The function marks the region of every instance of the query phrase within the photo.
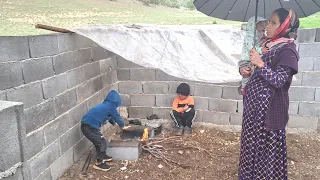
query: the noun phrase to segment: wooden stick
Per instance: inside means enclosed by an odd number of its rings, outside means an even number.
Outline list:
[[[65,33],[73,33],[73,32],[66,29],[56,27],[40,24],[36,24],[35,27],[39,29],[42,29],[56,32]]]

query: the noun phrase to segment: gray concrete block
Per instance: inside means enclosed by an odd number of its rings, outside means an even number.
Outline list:
[[[0,91],[0,101],[6,101],[7,99],[7,92],[5,91]]]
[[[238,87],[234,86],[224,86],[223,89],[222,98],[225,99],[241,100],[243,99],[243,96],[238,93]]]
[[[243,101],[237,101],[237,113],[238,113],[242,114],[243,112]]]
[[[87,112],[88,111],[86,102],[84,102],[77,105],[77,106],[70,110],[69,115],[70,116],[69,119],[69,126],[70,128],[77,124],[78,123],[80,123],[82,118]]]
[[[156,106],[159,107],[172,107],[172,104],[174,100],[176,97],[176,95],[156,95]]]
[[[52,57],[45,57],[47,58],[43,58],[27,60],[21,62],[23,73],[25,83],[34,82],[32,81],[40,80],[53,76],[54,72],[53,71]]]
[[[74,52],[75,62],[75,66],[78,67],[88,63],[91,63],[92,61],[91,53],[90,49],[81,49],[79,50]]]
[[[147,82],[143,83],[143,92],[146,94],[168,94],[169,90],[169,84],[165,82]]]
[[[203,120],[203,112],[205,111],[200,110],[196,110],[196,116],[194,120],[194,122],[202,122]]]
[[[24,83],[23,77],[21,64],[18,62],[9,62],[7,63],[1,63],[0,66],[0,73],[1,71],[0,78],[0,90],[2,90],[18,86]]]
[[[155,81],[155,69],[130,69],[130,80],[137,81]]]
[[[123,94],[135,94],[142,93],[142,83],[140,82],[121,82],[117,83],[119,84],[119,92]]]
[[[242,114],[237,114],[239,113],[235,114],[231,114],[230,121],[230,125],[237,125],[242,126]]]
[[[316,29],[298,29],[298,34],[297,39],[298,43],[310,43],[315,42],[316,33]]]
[[[314,101],[315,89],[314,87],[291,87],[289,90],[289,96],[291,101]]]
[[[320,71],[320,58],[318,58],[314,60],[314,71]]]
[[[171,120],[170,114],[171,108],[157,107],[158,108],[153,108],[153,114],[155,114],[161,119],[169,119]]]
[[[126,60],[120,56],[117,55],[116,58],[118,62],[118,68],[143,68],[142,66],[138,65]]]
[[[102,59],[106,59],[110,57],[111,57],[112,53],[105,49],[101,47],[93,47],[92,49],[91,47],[93,61],[98,61]]]
[[[86,99],[93,95],[95,93],[94,91],[94,87],[93,80],[89,80],[84,83],[77,86],[76,90],[77,100],[78,102],[82,102]]]
[[[316,88],[315,99],[315,101],[320,101],[320,88]]]
[[[100,67],[100,72],[101,74],[106,73],[112,70],[113,68],[113,63],[111,58],[107,58],[109,59],[104,59],[99,61]]]
[[[194,95],[197,96],[202,97],[219,98],[221,98],[222,94],[222,88],[223,87],[214,85],[206,84],[195,84],[195,91]]]
[[[22,172],[22,167],[18,167],[20,168],[17,168],[15,173],[5,178],[2,179],[6,180],[23,180],[24,178]]]
[[[76,35],[76,39],[78,46],[78,48],[85,48],[94,47],[98,47],[98,43],[97,45],[95,42],[88,38],[84,36],[77,34]]]
[[[299,102],[295,101],[290,101],[289,105],[289,109],[288,113],[291,115],[297,115],[298,114],[299,106]]]
[[[14,103],[10,102],[0,101],[0,126],[2,127],[0,130],[0,145],[1,143],[0,150],[1,154],[0,159],[0,166],[1,172],[5,171],[14,165],[22,161],[20,154],[21,154],[19,142],[18,128],[17,115],[15,111],[15,106],[17,105],[21,105],[21,103]]]
[[[21,60],[22,59],[26,59],[30,57],[29,54],[29,50],[28,37],[23,37],[5,36],[1,36],[0,39],[0,62],[13,61]]]
[[[101,103],[102,103],[102,102],[105,98],[104,94],[103,94],[99,92],[96,93],[87,100],[87,108],[88,110]]]
[[[290,85],[295,86],[301,86],[302,84],[302,77],[303,73],[299,73],[293,76],[292,84]]]
[[[93,87],[94,85],[93,89],[94,93],[100,91],[102,89],[103,89],[104,86],[102,81],[102,77],[100,76],[97,77],[92,80],[93,82]]]
[[[320,57],[320,53],[319,55],[318,51],[320,48],[320,43],[305,43],[303,44],[299,44],[299,52],[300,58],[309,57]]]
[[[85,68],[85,72],[86,80],[88,80],[97,76],[100,75],[100,66],[99,62],[93,62],[95,63],[86,64],[84,68]]]
[[[107,74],[107,76],[105,80],[104,78],[101,80],[105,82],[102,83],[104,83],[104,87],[105,87],[112,84],[116,83],[118,81],[117,72],[116,70],[111,70],[113,71],[109,71]]]
[[[314,64],[315,58],[300,58],[298,64],[299,62],[299,71],[313,71],[314,69]]]
[[[107,95],[111,90],[115,90],[115,91],[119,92],[119,90],[118,83],[114,83],[116,84],[110,85],[108,86],[103,89],[104,94]]]
[[[115,143],[111,142],[107,149],[106,154],[113,157],[116,160],[127,160],[131,161],[138,160],[140,155],[142,151],[141,144],[137,141],[130,141],[124,142],[126,141],[120,141],[122,142],[117,142]]]
[[[64,153],[66,152],[72,147],[80,141],[80,124],[77,124],[68,131],[60,138],[60,142],[61,152]]]
[[[169,82],[169,94],[174,94],[174,95],[178,94],[176,93],[177,87],[183,82]],[[192,83],[187,83],[190,87],[190,95],[196,96],[195,91],[195,87],[196,85]]]
[[[24,110],[25,119],[26,123],[26,132],[29,133],[41,127],[54,119],[55,119],[54,102],[54,101],[50,99],[50,100],[42,102],[42,103],[32,107]]]
[[[169,75],[161,70],[157,69],[156,70],[155,74],[156,78],[156,81],[185,81],[184,79],[177,77],[176,77]]]
[[[68,124],[70,120],[69,119],[69,114],[65,114],[57,118],[53,121],[46,125],[46,126],[44,129],[44,133],[45,145],[47,146],[58,139],[62,135],[69,129],[69,124]]]
[[[131,107],[133,106],[129,107],[129,112],[128,110],[129,116],[129,118],[145,118],[153,114],[153,112],[152,108],[148,107]]]
[[[69,110],[75,106],[76,106],[77,102],[77,98],[75,89],[72,89],[68,91],[62,94],[61,94],[54,99],[55,107],[55,109],[56,117],[60,116],[60,115]]]
[[[70,70],[75,68],[75,53],[73,52],[68,52],[54,56],[53,57],[53,66],[55,74],[58,74],[63,73]]]
[[[121,106],[130,106],[131,104],[130,96],[129,95],[125,95],[121,94],[120,97],[121,95]]]
[[[315,40],[315,42],[320,42],[320,37],[316,37]]]
[[[290,116],[289,119],[288,124],[288,128],[299,128],[311,130],[313,132],[317,132],[318,118],[319,117],[305,116]]]
[[[131,95],[131,105],[134,106],[155,106],[156,102],[156,97],[153,95],[145,95],[141,94],[139,95]]]
[[[68,72],[67,73],[67,80],[68,88],[72,88],[79,84],[83,83],[86,79],[85,72],[85,68],[86,67],[82,66],[80,67],[79,67]]]
[[[46,56],[55,55],[59,53],[57,35],[53,34],[51,35],[32,36],[29,36],[29,40],[30,52],[31,57],[39,57]]]
[[[35,179],[38,180],[52,180],[51,172],[51,168],[50,167],[48,168],[43,172],[39,175],[41,176],[37,176],[39,177]]]
[[[51,165],[51,173],[52,179],[59,179],[59,177],[61,177],[68,168],[72,166],[74,161],[73,158],[73,149],[71,149],[64,154]]]
[[[74,162],[77,162],[84,153],[86,153],[92,144],[86,137],[84,137],[74,146],[73,150],[74,150],[73,156]]]
[[[318,102],[300,102],[299,109],[299,115],[314,116],[320,116],[320,103]]]
[[[230,115],[229,113],[218,112],[208,111],[204,111],[203,114],[203,120],[202,120],[203,122],[215,124],[220,125],[229,125]]]
[[[55,161],[60,157],[60,152],[59,143],[60,142],[56,141],[53,143],[41,152],[34,158],[27,161],[27,166],[29,166],[30,172],[30,179],[34,179],[36,178],[43,172]]]
[[[320,28],[317,28],[316,31],[316,37],[320,37]]]
[[[117,72],[117,76],[119,81],[125,81],[130,80],[130,69],[118,69]]]
[[[209,110],[212,111],[218,111],[232,113],[237,113],[237,101],[235,100],[218,99],[210,99],[209,106]]]
[[[209,110],[209,98],[194,97],[195,105],[195,109],[205,110]]]
[[[23,102],[24,104],[24,108],[26,109],[37,104],[38,104],[43,101],[43,95],[42,91],[41,82],[36,82],[38,83],[30,83],[26,85],[20,87],[16,89],[8,91],[7,94],[7,99],[8,101]]]
[[[305,72],[304,74],[303,72],[302,81],[302,85],[305,86],[319,87],[320,85],[320,72]]]
[[[76,38],[77,38],[77,34],[75,33],[62,33],[57,35],[58,47],[60,53],[63,52],[69,51],[73,51],[78,49],[78,44]]]
[[[41,152],[44,147],[45,147],[44,132],[45,131],[41,130],[33,133],[28,134],[26,138],[26,146],[22,149],[24,149],[24,159],[30,159],[40,152]]]
[[[57,95],[62,93],[68,89],[68,87],[67,74],[65,73],[42,81],[42,85],[43,89],[44,97],[46,99],[54,97]]]

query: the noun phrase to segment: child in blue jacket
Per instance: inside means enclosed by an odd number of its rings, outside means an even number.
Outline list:
[[[112,125],[118,124],[121,129],[123,129],[125,124],[118,112],[117,109],[121,104],[121,100],[120,96],[116,91],[112,90],[107,96],[105,100],[100,104],[97,105],[88,111],[83,117],[81,121],[81,130],[85,136],[87,138],[93,143],[96,149],[97,155],[97,160],[93,167],[93,168],[98,170],[107,171],[112,168],[106,163],[112,161],[112,157],[106,156],[106,140],[101,132],[100,127],[105,124],[109,121]]]

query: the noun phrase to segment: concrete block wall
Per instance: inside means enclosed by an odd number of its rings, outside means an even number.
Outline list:
[[[0,150],[2,154],[14,152],[14,156],[6,155],[0,157],[7,158],[17,158],[15,159],[2,159],[0,165],[0,172],[4,171],[15,163],[22,162],[23,171],[19,170],[20,176],[16,175],[9,178],[30,180],[57,179],[92,145],[80,131],[80,121],[83,115],[92,107],[102,101],[110,90],[114,89],[118,90],[115,55],[98,46],[90,40],[75,34],[54,34],[50,35],[25,37],[0,37],[0,101],[0,108],[8,103],[20,102],[21,111],[19,115],[24,117],[20,120],[25,129],[19,136],[25,143],[17,143],[16,140],[17,130],[10,132],[16,122],[14,114],[6,115],[12,119],[0,118],[0,123],[6,123],[1,127],[8,127],[8,135],[16,135],[8,137],[1,134],[0,141],[6,143],[9,139],[11,144]],[[7,113],[5,109],[1,109],[0,114]],[[18,149],[14,146],[19,146],[22,150]],[[11,127],[7,125],[12,122]]]

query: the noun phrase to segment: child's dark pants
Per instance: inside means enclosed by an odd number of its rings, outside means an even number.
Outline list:
[[[180,127],[182,125],[183,127],[187,127],[191,128],[192,126],[193,121],[195,117],[195,111],[196,110],[192,109],[188,112],[180,113],[174,110],[171,111],[170,114],[171,117],[175,123],[177,127]]]
[[[102,134],[98,129],[92,127],[92,126],[82,123],[81,126],[81,130],[85,137],[89,139],[93,144],[95,146],[97,154],[97,162],[103,162],[103,160],[106,155],[107,144],[106,140]]]

